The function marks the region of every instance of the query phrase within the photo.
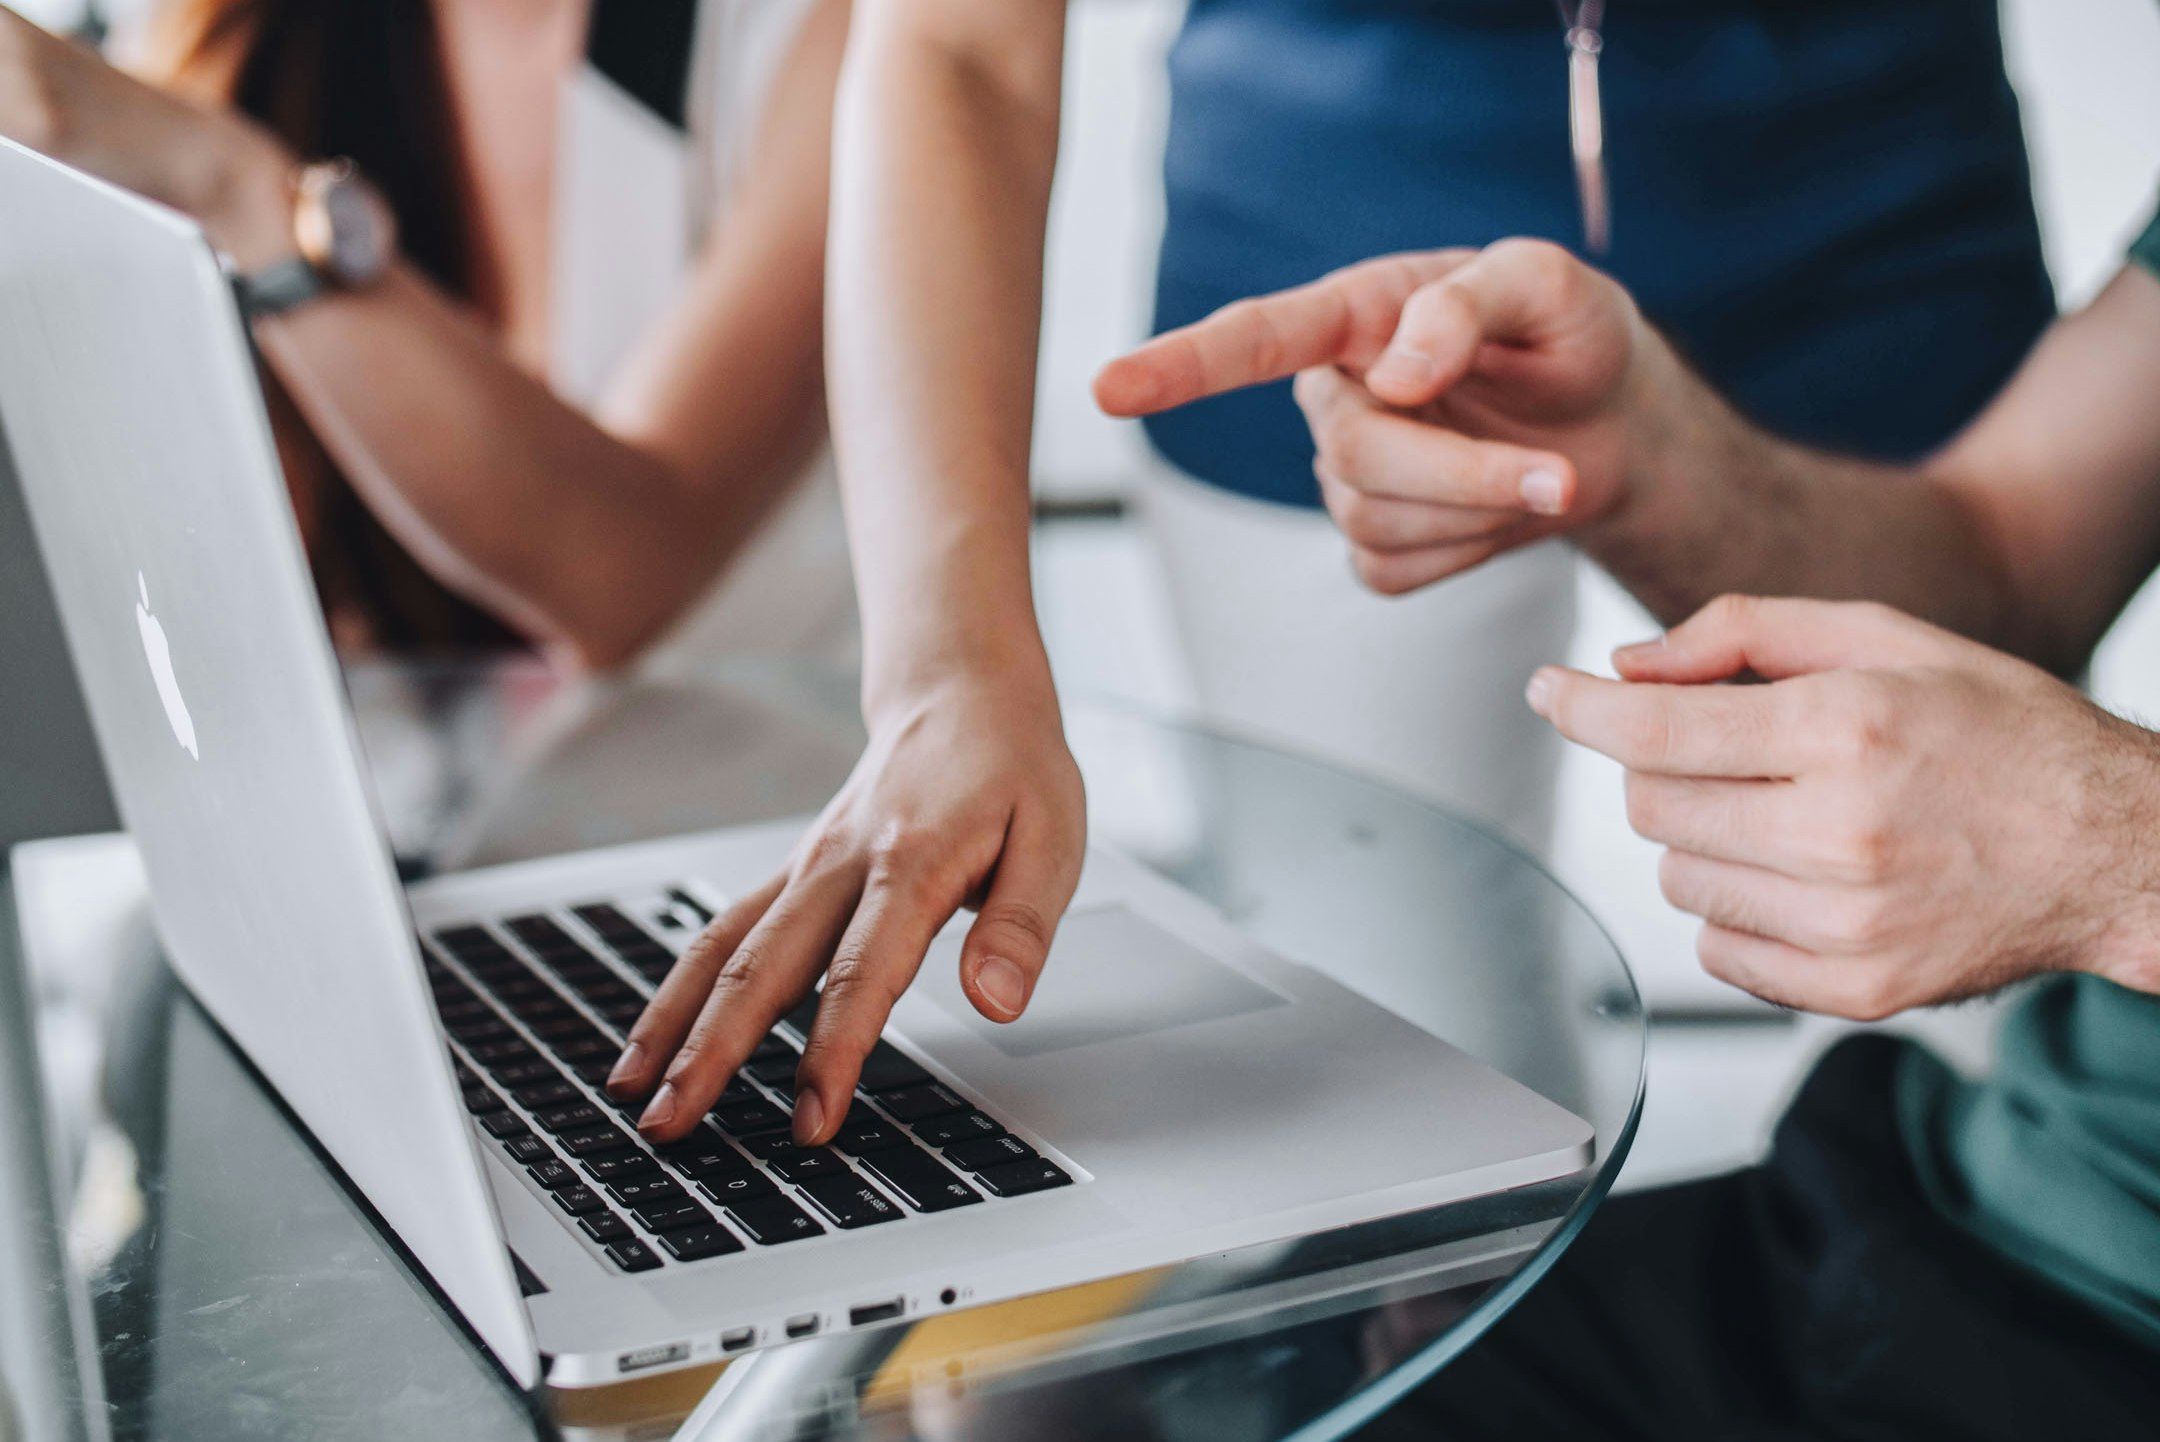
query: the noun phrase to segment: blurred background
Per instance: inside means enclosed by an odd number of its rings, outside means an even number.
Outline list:
[[[1167,712],[1190,710],[1191,692],[1159,573],[1121,514],[1122,498],[1145,453],[1138,429],[1103,420],[1087,399],[1094,367],[1145,333],[1161,207],[1158,169],[1166,105],[1161,58],[1178,24],[1180,0],[1076,0],[1060,178],[1055,197],[1035,466],[1041,509],[1038,597],[1055,661],[1067,692],[1130,699]],[[1662,1024],[1653,1034],[1649,1111],[1629,1180],[1635,1185],[1739,1162],[1760,1150],[1769,1118],[1831,1028],[1772,1015],[1700,973],[1693,961],[1693,924],[1661,903],[1655,879],[1656,852],[1625,829],[1617,772],[1601,759],[1576,752],[1567,760],[1552,865],[1614,933]],[[2160,8],[2149,0],[2004,0],[2010,69],[2021,92],[2049,261],[2064,306],[2086,300],[2117,267],[2123,246],[2151,209],[2160,167]],[[113,819],[12,479],[0,472],[0,649],[8,680],[0,689],[0,849],[23,838],[110,828]],[[2160,592],[2149,588],[2100,654],[2092,680],[2097,696],[2129,714],[2160,715]],[[1577,567],[1582,619],[1570,662],[1603,671],[1610,647],[1652,632],[1650,619],[1599,574]],[[1988,1009],[1978,1007],[1912,1022],[1968,1063],[1985,1057]],[[33,19],[68,27],[88,19],[82,0],[10,0]],[[100,13],[121,19],[130,4],[117,0]]]

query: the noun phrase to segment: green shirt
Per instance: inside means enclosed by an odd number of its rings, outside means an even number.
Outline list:
[[[1898,1104],[1904,1136],[1924,1188],[1937,1209],[1992,1248],[2092,1304],[2134,1334],[2160,1344],[2160,999],[2087,976],[2062,976],[2045,981],[2006,1020],[1993,1073],[1977,1083],[1963,1080],[1917,1047],[1906,1054],[1898,1081]],[[2160,276],[2160,217],[2131,248],[2131,258]]]

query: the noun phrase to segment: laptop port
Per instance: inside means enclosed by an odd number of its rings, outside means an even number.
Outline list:
[[[896,1298],[886,1301],[852,1307],[849,1314],[851,1326],[860,1327],[891,1320],[902,1315],[905,1308],[905,1298]]]
[[[819,1329],[821,1319],[819,1315],[814,1313],[797,1315],[788,1319],[785,1324],[785,1334],[792,1339],[798,1339],[814,1335]]]
[[[741,1327],[724,1332],[720,1335],[719,1344],[722,1351],[727,1352],[739,1351],[750,1346],[755,1339],[756,1333],[754,1327]]]

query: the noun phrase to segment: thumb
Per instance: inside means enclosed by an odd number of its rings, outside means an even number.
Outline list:
[[[1924,664],[1940,657],[1947,634],[1887,606],[1865,603],[1726,595],[1714,600],[1661,638],[1621,648],[1613,654],[1614,669],[1626,681],[1668,684],[1701,684],[1729,679],[1749,673],[1772,680],[1834,669]]]

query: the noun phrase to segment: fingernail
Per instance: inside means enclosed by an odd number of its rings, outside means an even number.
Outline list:
[[[1391,345],[1368,372],[1368,379],[1407,387],[1430,383],[1437,370],[1437,363],[1430,354],[1406,345]]]
[[[1525,506],[1534,513],[1544,515],[1558,515],[1564,512],[1563,477],[1551,468],[1540,467],[1525,474],[1520,483],[1520,495]]]
[[[1016,964],[1005,958],[992,956],[981,965],[977,973],[977,989],[990,1004],[1009,1017],[1018,1016],[1026,1002],[1026,982],[1024,974]]]
[[[794,1134],[799,1143],[808,1144],[814,1141],[822,1131],[824,1120],[824,1108],[818,1094],[811,1090],[803,1090],[798,1092],[794,1115]]]
[[[1554,685],[1554,681],[1549,668],[1540,668],[1531,678],[1526,688],[1525,697],[1530,708],[1541,716],[1546,716]]]
[[[665,1127],[673,1120],[676,1106],[676,1095],[672,1083],[663,1082],[639,1118],[638,1127],[641,1131]]]
[[[645,1055],[642,1045],[633,1040],[626,1046],[609,1074],[605,1085],[610,1090],[630,1082],[640,1067]]]

